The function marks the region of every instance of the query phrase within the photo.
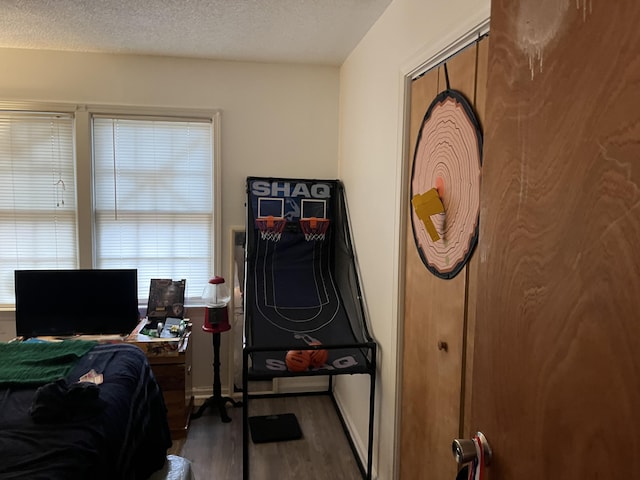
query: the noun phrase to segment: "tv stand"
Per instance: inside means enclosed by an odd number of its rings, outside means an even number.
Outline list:
[[[167,410],[167,417],[171,434],[173,440],[184,438],[187,434],[194,403],[194,398],[192,394],[192,379],[191,375],[192,363],[192,351],[189,340],[191,332],[187,331],[183,337],[177,354],[173,352],[154,354],[146,351],[148,360],[157,382],[162,390]]]
[[[125,341],[136,345],[144,351],[156,379],[162,390],[167,410],[167,417],[173,440],[186,437],[194,404],[194,398],[192,392],[192,349],[190,345],[191,323],[185,318],[187,329],[181,337],[162,338],[145,336],[139,333],[148,325],[147,319],[143,319],[135,330],[127,337]]]

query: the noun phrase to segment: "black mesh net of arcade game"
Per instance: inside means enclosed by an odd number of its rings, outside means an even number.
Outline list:
[[[375,368],[375,344],[368,331],[354,253],[352,246],[343,184],[337,180],[309,180],[248,177],[247,182],[247,248],[245,271],[245,353],[248,352],[249,364],[245,373],[251,379],[269,378],[284,376],[372,373]],[[287,352],[293,350],[311,351],[319,346],[329,354],[307,368],[289,368],[286,359]]]

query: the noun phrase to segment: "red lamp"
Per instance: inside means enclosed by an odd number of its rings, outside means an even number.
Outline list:
[[[205,305],[205,315],[202,330],[209,333],[218,333],[230,330],[228,314],[228,304],[230,300],[230,293],[223,277],[217,276],[213,276],[205,287],[202,295]]]

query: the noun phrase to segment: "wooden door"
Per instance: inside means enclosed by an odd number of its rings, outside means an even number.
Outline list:
[[[404,293],[403,354],[401,407],[400,461],[400,479],[443,479],[456,477],[456,465],[451,454],[451,440],[460,435],[464,379],[467,324],[472,322],[469,307],[468,294],[473,288],[469,283],[470,272],[476,263],[473,257],[467,266],[450,281],[434,276],[422,263],[414,242],[407,200],[407,217]],[[488,39],[484,39],[461,52],[446,62],[451,88],[463,93],[476,110],[481,120],[484,106]],[[413,152],[424,115],[436,95],[446,88],[445,69],[441,66],[431,70],[411,83],[410,144]]]
[[[479,246],[479,264],[471,427],[486,434],[495,455],[487,473],[490,480],[640,479],[640,189],[640,1],[624,0],[613,2],[585,1],[493,0],[492,9]]]

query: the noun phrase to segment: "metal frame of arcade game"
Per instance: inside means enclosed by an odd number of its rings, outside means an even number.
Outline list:
[[[315,180],[248,177],[244,304],[245,312],[243,360],[243,479],[249,479],[249,400],[276,396],[329,395],[364,479],[372,479],[372,462],[377,344],[369,333],[365,308],[351,236],[343,184],[338,180]],[[370,379],[368,444],[365,467],[334,396],[334,375],[367,374]],[[326,391],[279,394],[250,394],[248,381],[301,376],[329,376]]]

